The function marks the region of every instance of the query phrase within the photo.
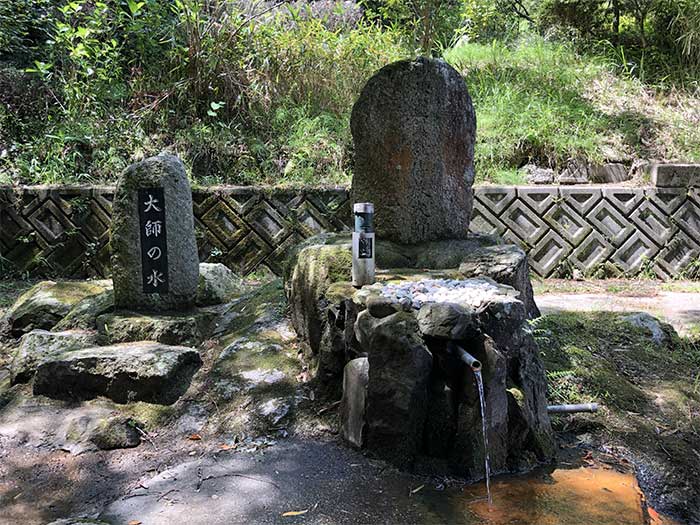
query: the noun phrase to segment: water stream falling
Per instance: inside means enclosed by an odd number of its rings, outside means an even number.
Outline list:
[[[474,369],[479,394],[481,414],[483,439],[484,447],[485,475],[488,505],[492,505],[492,498],[490,488],[490,477],[489,454],[486,419],[486,408],[483,383],[481,371],[482,370]]]

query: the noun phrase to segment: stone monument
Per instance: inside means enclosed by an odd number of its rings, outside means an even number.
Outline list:
[[[112,265],[115,308],[142,311],[175,311],[189,309],[195,304],[199,274],[199,263],[195,234],[191,191],[183,163],[174,155],[162,154],[129,166],[120,176],[114,198],[111,232]]]
[[[474,109],[465,82],[460,74],[444,61],[426,58],[396,62],[384,67],[367,82],[352,110],[351,128],[355,149],[355,162],[352,187],[352,202],[383,203],[376,209],[375,228],[377,238],[407,244],[444,239],[461,239],[467,236],[472,207],[473,162],[476,121]]]
[[[295,250],[285,278],[293,326],[308,346],[310,369],[320,390],[335,399],[342,388],[341,433],[350,444],[365,448],[400,467],[432,474],[453,473],[474,480],[494,473],[526,470],[553,458],[555,450],[546,402],[546,376],[527,320],[539,314],[533,297],[526,254],[519,247],[506,245],[494,235],[467,234],[472,205],[473,159],[476,120],[463,77],[443,61],[421,58],[389,64],[368,81],[353,109],[351,124],[356,156],[352,193],[354,202],[373,202],[375,214],[376,282],[357,289],[349,279],[351,240],[349,234],[321,235],[306,241]]]

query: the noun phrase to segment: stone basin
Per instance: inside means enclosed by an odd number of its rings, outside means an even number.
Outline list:
[[[526,257],[518,247],[492,243],[483,236],[457,241],[439,241],[416,247],[377,242],[377,283],[356,289],[349,282],[349,245],[342,236],[322,237],[301,246],[288,270],[286,284],[294,328],[308,346],[318,387],[332,397],[343,395],[341,406],[342,434],[350,444],[368,449],[401,468],[439,475],[448,472],[474,480],[484,476],[484,454],[479,398],[473,371],[453,353],[455,343],[482,362],[488,439],[490,444],[491,473],[527,470],[554,457],[554,446],[546,405],[545,373],[526,321],[538,314],[531,290]],[[416,266],[395,269],[386,264],[399,262]]]

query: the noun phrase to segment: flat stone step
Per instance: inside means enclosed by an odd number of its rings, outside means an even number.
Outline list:
[[[154,342],[146,341],[83,349],[61,354],[39,365],[34,381],[34,394],[60,399],[90,399],[100,396],[105,396],[118,403],[141,401],[162,404],[173,404],[187,389],[194,374],[203,362],[195,349],[181,346],[169,346]]]

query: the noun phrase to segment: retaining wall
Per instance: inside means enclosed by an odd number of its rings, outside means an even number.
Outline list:
[[[541,277],[557,275],[564,268],[577,268],[589,273],[609,263],[627,273],[652,272],[665,279],[680,275],[684,267],[700,257],[700,189],[611,187],[607,186],[559,186],[509,187],[480,186],[475,188],[475,203],[471,226],[472,231],[497,233],[508,241],[520,244],[529,253],[532,270]],[[266,269],[279,274],[286,254],[291,247],[308,237],[324,231],[341,231],[351,228],[351,209],[347,188],[311,189],[279,189],[244,187],[214,187],[192,191],[200,260],[222,262],[241,274]],[[0,268],[13,268],[31,274],[65,277],[107,276],[109,272],[109,228],[113,191],[112,187],[43,187],[0,188]]]

